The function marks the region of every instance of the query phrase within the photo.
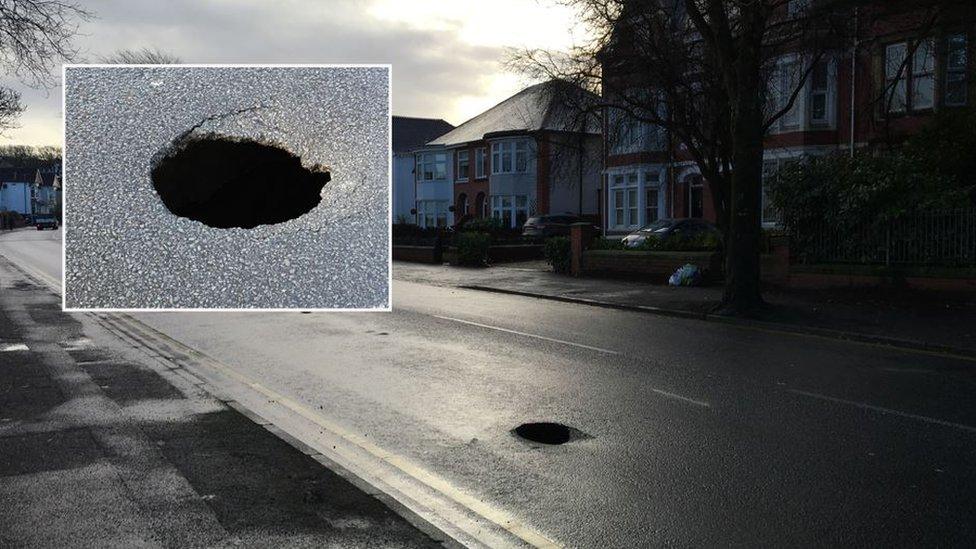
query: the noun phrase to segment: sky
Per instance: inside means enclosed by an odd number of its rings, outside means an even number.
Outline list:
[[[96,62],[120,49],[156,48],[177,56],[186,63],[390,63],[393,67],[393,113],[397,115],[442,118],[457,125],[531,84],[524,75],[508,72],[503,65],[512,48],[567,49],[582,32],[571,9],[552,0],[89,0],[82,2],[96,17],[81,24],[75,45],[80,49],[78,62]],[[28,88],[10,77],[0,81],[20,91],[27,110],[20,116],[19,127],[0,137],[0,144],[61,145],[61,87],[46,90]]]

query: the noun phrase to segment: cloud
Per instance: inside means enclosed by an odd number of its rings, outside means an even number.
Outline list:
[[[323,2],[312,0],[287,0],[271,2],[260,0],[175,0],[164,2],[134,2],[130,0],[93,0],[85,5],[97,14],[95,19],[82,25],[78,45],[85,61],[96,62],[120,49],[151,47],[176,55],[187,63],[388,63],[393,65],[393,111],[398,114],[444,118],[456,124],[476,114],[472,105],[490,106],[514,91],[510,78],[502,78],[504,47],[473,43],[463,40],[458,28],[423,29],[370,15],[366,2],[349,0]],[[8,141],[39,144],[60,143],[60,89],[49,94],[16,86],[22,93],[29,110],[21,118],[22,127],[7,136]]]

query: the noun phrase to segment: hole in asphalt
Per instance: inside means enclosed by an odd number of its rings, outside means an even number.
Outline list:
[[[321,190],[331,178],[330,172],[318,165],[307,168],[302,166],[300,157],[278,146],[249,139],[234,138],[210,133],[203,135],[190,135],[179,138],[158,156],[151,171],[153,185],[164,204],[175,215],[195,220],[216,228],[247,228],[284,222],[299,217],[317,206],[321,200]]]
[[[568,442],[573,436],[575,430],[567,426],[557,423],[543,422],[521,424],[512,431],[518,437],[534,442],[550,445],[559,445]]]

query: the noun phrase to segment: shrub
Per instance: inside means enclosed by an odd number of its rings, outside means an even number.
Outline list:
[[[488,257],[488,251],[491,244],[491,235],[483,232],[475,232],[466,231],[458,233],[455,237],[455,243],[457,251],[457,259],[459,265],[466,266],[486,266]]]
[[[481,218],[479,219],[472,219],[465,222],[457,229],[461,232],[479,232],[489,234],[495,242],[514,240],[521,240],[521,228],[514,229],[503,225],[501,220],[497,218]]]
[[[610,239],[603,237],[598,237],[593,239],[588,249],[597,250],[624,250],[625,248],[622,240],[618,239]]]
[[[438,235],[442,234],[445,230],[444,228],[431,227],[427,228],[422,228],[415,224],[397,223],[392,226],[392,235],[394,243],[405,245],[433,245],[437,239]]]
[[[544,256],[548,264],[552,266],[554,272],[565,274],[570,272],[571,264],[571,246],[570,239],[566,237],[553,237],[546,240],[544,246]]]

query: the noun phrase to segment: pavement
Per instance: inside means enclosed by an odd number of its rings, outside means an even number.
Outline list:
[[[976,296],[969,294],[954,294],[896,289],[863,289],[802,290],[768,289],[763,293],[769,307],[758,319],[736,319],[709,313],[722,299],[722,288],[717,286],[695,287],[676,287],[633,280],[591,278],[577,278],[554,274],[544,260],[499,265],[483,269],[463,268],[415,263],[395,262],[394,277],[400,280],[503,293],[719,322],[732,322],[756,327],[911,348],[976,356]]]
[[[325,466],[320,455],[289,444],[265,420],[256,422],[202,389],[193,378],[151,362],[132,350],[98,342],[115,338],[81,315],[69,315],[60,311],[60,298],[22,274],[6,258],[0,260],[0,547],[222,547],[226,546],[357,547],[432,547],[441,545],[389,509],[386,505]]]
[[[461,288],[443,281],[393,279],[394,308],[391,313],[144,313],[100,315],[83,333],[101,349],[138,351],[165,366],[158,374],[180,376],[260,421],[262,427],[322,462],[414,524],[426,523],[462,545],[474,547],[839,546],[973,546],[976,542],[976,399],[976,361],[971,357],[766,330],[744,326]],[[572,438],[563,445],[545,445],[520,438],[511,431],[521,423],[554,421],[574,429]],[[165,414],[164,399],[142,400],[144,413]],[[41,340],[59,342],[55,334],[45,333]],[[494,276],[518,276],[490,268]]]

